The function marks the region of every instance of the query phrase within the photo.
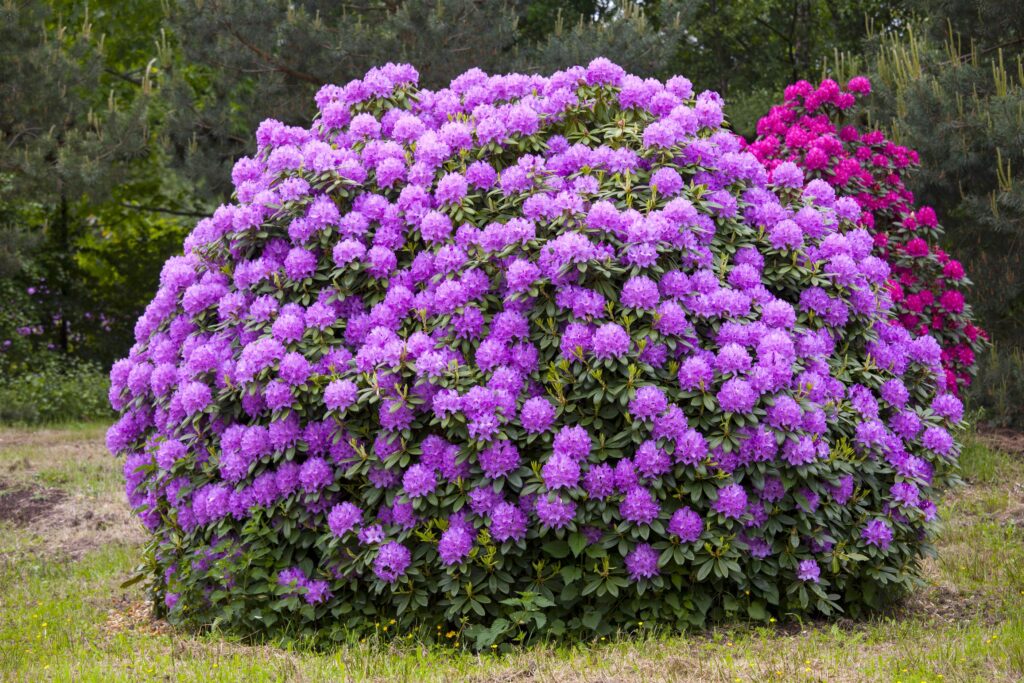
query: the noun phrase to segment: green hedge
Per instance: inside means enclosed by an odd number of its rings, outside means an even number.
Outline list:
[[[9,372],[0,378],[0,423],[12,424],[41,424],[105,419],[112,416],[107,400],[109,381],[106,373],[97,365],[76,360],[54,356],[37,365],[31,371],[16,373]]]

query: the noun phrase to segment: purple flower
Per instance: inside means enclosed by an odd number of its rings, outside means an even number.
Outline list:
[[[575,517],[576,508],[575,503],[570,500],[564,501],[557,497],[549,499],[547,495],[541,495],[536,502],[536,511],[539,519],[546,526],[557,529],[567,526]]]
[[[800,561],[798,566],[797,579],[801,581],[817,583],[820,581],[820,567],[816,561],[808,559]]]
[[[489,528],[492,537],[499,542],[510,540],[523,540],[526,534],[527,518],[520,508],[508,502],[501,502],[490,512],[491,520]]]
[[[584,354],[593,347],[593,334],[589,325],[578,323],[570,323],[566,328],[562,336],[560,347],[563,356],[572,361],[583,360]]]
[[[703,521],[698,513],[694,512],[691,508],[685,506],[675,511],[672,516],[667,527],[669,532],[679,537],[680,541],[684,543],[688,543],[697,541],[703,533],[704,527]]]
[[[481,452],[478,457],[479,464],[485,475],[490,478],[496,479],[504,476],[511,472],[519,466],[520,458],[519,453],[514,444],[509,441],[499,441]]]
[[[520,421],[524,429],[529,433],[541,433],[547,430],[554,420],[555,414],[555,410],[548,400],[542,397],[534,397],[525,402],[520,412]]]
[[[898,482],[890,488],[890,494],[895,501],[901,506],[912,507],[917,506],[920,496],[918,487],[913,482]]]
[[[445,241],[451,233],[453,228],[450,218],[444,214],[436,211],[432,211],[425,216],[420,225],[420,230],[424,240],[430,243]]]
[[[708,450],[707,442],[702,434],[694,429],[687,429],[677,443],[677,447],[675,455],[677,460],[682,463],[690,465],[695,465],[701,462],[706,457]]]
[[[649,420],[659,415],[667,409],[667,400],[663,392],[658,388],[654,386],[645,386],[637,389],[636,396],[629,402],[629,410],[631,415],[641,420]]]
[[[734,377],[723,384],[717,395],[719,403],[724,411],[736,413],[749,413],[752,409],[757,400],[757,395],[748,381]]]
[[[667,167],[662,167],[652,174],[651,181],[651,185],[660,195],[671,196],[676,194],[683,188],[683,181],[678,172],[671,168]]]
[[[952,451],[954,444],[953,440],[949,433],[944,429],[940,427],[928,427],[925,431],[922,437],[922,443],[924,447],[936,453],[943,455],[947,455]]]
[[[789,161],[785,161],[776,166],[772,173],[772,180],[777,186],[787,188],[802,188],[804,184],[804,175],[802,170],[795,164]]]
[[[471,530],[460,524],[451,524],[447,530],[442,533],[438,546],[438,551],[442,564],[449,566],[460,563],[468,556],[472,549],[475,537]]]
[[[307,577],[300,567],[293,567],[281,570],[278,574],[278,579],[277,583],[282,586],[293,588],[297,588],[304,585]]]
[[[314,493],[331,484],[334,478],[334,473],[332,467],[322,458],[318,457],[314,457],[307,460],[301,467],[299,474],[299,480],[303,490],[309,493]]]
[[[304,600],[309,604],[319,604],[328,600],[331,596],[328,582],[324,580],[307,580],[305,586],[306,590],[304,596]]]
[[[626,281],[623,287],[620,301],[623,306],[649,310],[657,308],[660,299],[660,295],[657,284],[646,276],[635,276]]]
[[[626,568],[632,580],[636,581],[652,578],[659,574],[658,566],[659,554],[652,546],[646,543],[640,543],[626,556],[625,560]]]
[[[704,358],[694,356],[686,359],[681,365],[679,371],[678,376],[681,387],[686,390],[706,390],[710,385],[713,379],[713,370]]]
[[[862,529],[861,536],[867,544],[876,546],[883,550],[888,549],[893,538],[893,532],[891,527],[888,522],[882,519],[873,519]]]
[[[411,552],[403,545],[396,542],[390,542],[381,546],[373,564],[374,573],[382,581],[393,584],[405,573],[411,562]]]
[[[304,384],[309,377],[312,371],[311,366],[304,356],[296,352],[290,352],[283,357],[280,363],[279,371],[279,375],[282,380],[289,385],[295,386]]]
[[[353,382],[346,380],[333,380],[326,388],[324,392],[324,404],[328,409],[343,411],[355,402],[357,394],[357,387]]]
[[[609,464],[600,464],[590,468],[584,477],[584,488],[590,497],[599,500],[606,498],[614,493],[615,487],[615,479],[614,470]]]
[[[465,196],[467,192],[468,186],[466,178],[460,174],[456,173],[448,173],[438,182],[435,194],[436,199],[443,204],[458,204]]]
[[[597,328],[592,339],[592,347],[594,355],[601,359],[622,357],[630,348],[630,337],[622,327],[614,323],[607,323]]]
[[[304,334],[306,327],[303,317],[295,314],[284,314],[275,321],[272,327],[272,333],[275,339],[282,342],[294,341],[300,339]]]
[[[194,414],[203,411],[212,402],[212,393],[210,387],[200,382],[190,382],[181,387],[180,392],[182,408],[189,414]]]
[[[738,484],[729,484],[719,489],[717,499],[713,505],[714,510],[728,518],[738,519],[743,515],[747,508],[748,500],[746,492],[742,486]]]
[[[528,261],[521,259],[515,259],[508,267],[505,274],[507,286],[511,292],[526,292],[538,279],[541,275],[540,268]]]
[[[385,537],[383,528],[378,524],[368,526],[364,526],[358,531],[357,536],[360,543],[364,545],[370,545],[382,542]]]
[[[803,232],[800,227],[793,220],[785,219],[774,225],[769,231],[769,242],[773,248],[782,250],[787,249],[799,249],[803,244]]]
[[[951,422],[956,423],[962,419],[963,413],[963,403],[956,397],[951,394],[941,394],[933,400],[931,406],[933,411],[939,415],[948,418]]]
[[[625,70],[608,59],[603,57],[598,57],[591,61],[586,70],[586,82],[591,85],[605,85],[616,86],[620,84],[625,75]]]
[[[351,530],[362,521],[362,512],[358,507],[348,501],[334,506],[328,515],[328,525],[332,534],[340,538],[344,537]]]
[[[895,378],[887,381],[883,384],[880,391],[882,398],[894,406],[900,408],[904,407],[909,399],[909,393],[901,380]]]
[[[299,281],[311,276],[315,273],[317,265],[317,257],[313,252],[297,247],[289,251],[284,263],[286,275],[292,280]]]
[[[554,438],[553,449],[556,454],[562,454],[578,461],[586,459],[590,452],[591,446],[590,435],[584,427],[578,426],[567,426],[562,428]]]
[[[564,452],[555,452],[542,467],[542,477],[548,489],[555,490],[562,488],[573,488],[578,484],[581,472],[577,459]]]
[[[497,173],[493,167],[485,161],[476,161],[469,166],[467,170],[466,176],[468,183],[477,188],[486,190],[492,187],[497,179]]]
[[[419,498],[430,494],[435,490],[437,482],[436,474],[433,469],[422,464],[414,464],[404,473],[402,481],[403,485],[403,489],[409,498]]]
[[[643,524],[650,524],[658,515],[661,507],[649,490],[637,486],[628,490],[618,510],[624,519]]]

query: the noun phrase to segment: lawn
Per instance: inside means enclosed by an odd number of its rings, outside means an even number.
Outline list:
[[[382,631],[381,638],[320,653],[294,646],[248,645],[220,634],[184,634],[150,618],[139,587],[120,588],[135,564],[144,535],[126,508],[121,489],[120,463],[105,452],[102,425],[88,425],[57,429],[0,431],[0,680],[169,681],[475,680],[480,681],[580,680],[593,681],[1024,681],[1024,453],[1016,452],[1019,440],[970,437],[961,460],[967,485],[946,497],[942,512],[947,524],[938,544],[939,556],[926,565],[926,584],[902,604],[871,620],[776,624],[768,627],[741,624],[683,637],[653,633],[585,644],[540,646],[508,654],[479,656],[459,649],[423,646]]]

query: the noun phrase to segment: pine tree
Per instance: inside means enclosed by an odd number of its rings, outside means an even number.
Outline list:
[[[919,4],[930,20],[905,34],[882,34],[878,39],[867,66],[875,73],[876,90],[872,102],[872,119],[891,130],[897,140],[919,150],[923,167],[909,182],[919,200],[936,208],[946,226],[949,250],[964,261],[975,282],[973,298],[978,312],[997,343],[1024,344],[1024,185],[1018,176],[1024,165],[1024,16],[1014,0],[951,0]]]
[[[65,22],[52,3],[5,3],[0,8],[0,148],[0,224],[4,224],[4,294],[0,316],[4,341],[23,342],[26,337],[37,337],[43,347],[78,353],[100,340],[88,339],[102,313],[94,308],[86,273],[79,259],[84,241],[94,228],[94,208],[112,197],[150,155],[148,113],[150,90],[144,74],[133,85],[122,84],[87,13],[73,25]]]

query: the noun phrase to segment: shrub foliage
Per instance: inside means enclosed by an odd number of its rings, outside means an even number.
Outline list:
[[[107,435],[110,449],[124,455],[128,496],[152,534],[148,572],[171,621],[273,631],[343,634],[393,622],[400,633],[457,631],[478,647],[543,634],[602,634],[643,621],[681,627],[720,617],[861,610],[912,584],[936,521],[935,493],[954,477],[957,448],[950,431],[963,409],[945,387],[937,341],[910,333],[891,316],[887,264],[875,255],[857,203],[789,163],[768,172],[724,127],[721,99],[678,76],[664,83],[633,77],[603,58],[547,77],[466,72],[438,91],[417,88],[414,68],[389,65],[343,87],[325,86],[316,97],[320,114],[308,130],[266,121],[257,132],[258,151],[235,166],[236,201],[200,223],[161,274],[161,288],[137,326],[137,345],[112,370],[111,402],[122,415]]]

